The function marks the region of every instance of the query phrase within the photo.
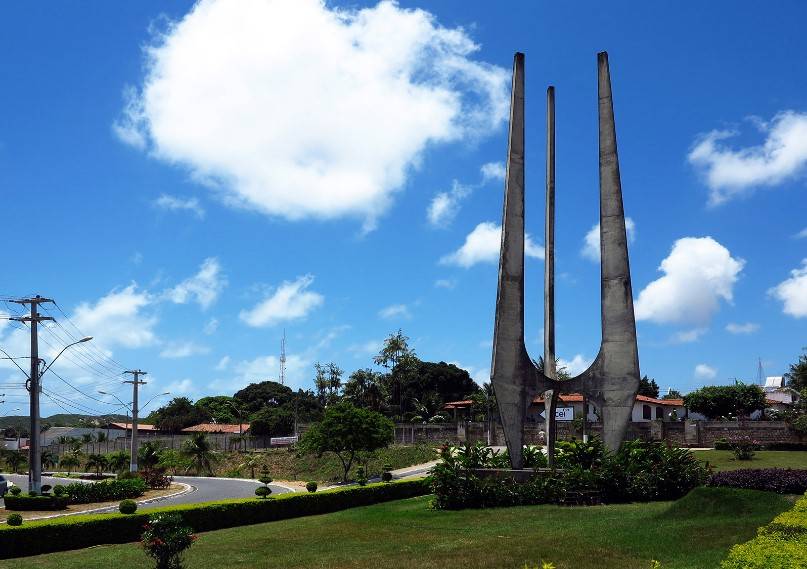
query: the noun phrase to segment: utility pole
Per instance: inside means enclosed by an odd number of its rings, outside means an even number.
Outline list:
[[[40,426],[40,407],[39,396],[41,391],[39,366],[40,362],[38,351],[38,335],[37,326],[40,321],[55,320],[51,317],[41,316],[38,311],[38,304],[54,301],[37,295],[36,297],[13,300],[11,302],[23,305],[30,305],[30,315],[21,317],[13,317],[9,319],[30,324],[31,337],[30,342],[30,371],[26,387],[30,394],[30,414],[29,466],[28,489],[37,493],[41,493],[41,449]]]
[[[285,332],[284,328],[281,344],[280,363],[280,381],[281,385],[285,385],[285,378],[286,356],[285,347],[286,343]]]
[[[138,439],[138,386],[147,383],[139,379],[141,375],[147,375],[147,373],[138,369],[125,371],[126,374],[132,374],[133,380],[124,381],[124,383],[131,383],[133,386],[132,413],[132,420],[131,427],[132,429],[130,467],[130,472],[137,472],[138,468],[137,461]]]

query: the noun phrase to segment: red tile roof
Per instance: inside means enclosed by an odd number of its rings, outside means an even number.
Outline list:
[[[149,424],[138,423],[137,431],[159,431],[155,425]],[[127,430],[132,430],[132,423],[127,423],[113,422],[109,424],[111,427],[116,428]]]
[[[443,409],[455,409],[468,407],[473,404],[473,400],[463,400],[450,402],[445,403]]]
[[[250,428],[250,424],[243,424],[239,426],[238,424],[228,424],[204,423],[182,429],[182,432],[196,432],[219,433],[238,434],[241,432],[247,433]]]

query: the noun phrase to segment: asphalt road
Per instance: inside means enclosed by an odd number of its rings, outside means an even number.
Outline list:
[[[191,491],[178,496],[162,499],[146,504],[139,505],[139,509],[146,509],[178,504],[187,504],[234,498],[255,497],[255,490],[260,484],[260,482],[234,479],[176,476],[174,480],[191,486]],[[6,479],[21,487],[23,492],[27,491],[27,475],[17,475],[9,474],[5,475]],[[44,484],[63,484],[73,482],[62,478],[56,478],[44,476],[42,480]],[[286,489],[275,485],[270,485],[273,494],[278,494],[290,492]]]

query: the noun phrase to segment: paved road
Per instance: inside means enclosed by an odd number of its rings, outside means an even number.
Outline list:
[[[191,492],[141,505],[139,509],[146,509],[178,504],[187,504],[234,498],[256,497],[254,491],[261,484],[255,481],[231,479],[177,476],[174,480],[191,486]],[[23,492],[27,491],[27,475],[19,475],[7,474],[6,478],[22,488]],[[56,478],[44,476],[42,480],[44,484],[63,484],[73,482],[62,478]],[[273,494],[279,494],[289,492],[289,490],[275,485],[270,485]]]

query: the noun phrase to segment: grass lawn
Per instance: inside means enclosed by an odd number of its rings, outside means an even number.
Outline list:
[[[288,449],[269,449],[265,452],[257,453],[268,466],[271,476],[276,480],[299,480],[303,481],[314,480],[320,482],[341,482],[342,466],[338,458],[330,453],[318,458],[312,455],[302,455]],[[368,476],[380,475],[384,464],[390,464],[393,470],[428,462],[436,459],[435,445],[419,444],[417,445],[394,445],[377,451],[368,464]],[[243,462],[244,456],[236,453],[228,453],[216,465],[216,476],[249,477],[251,473],[248,468],[237,468]],[[353,475],[358,466],[355,462],[350,474]],[[256,470],[256,476],[260,475]]]
[[[695,456],[703,461],[707,461],[714,467],[715,471],[755,468],[772,468],[776,467],[783,468],[807,469],[807,451],[758,451],[751,461],[739,461],[735,459],[732,450],[710,450],[708,451],[694,451]]]
[[[662,562],[662,569],[704,569],[717,567],[731,545],[754,537],[757,527],[768,523],[775,515],[792,506],[793,498],[765,492],[716,488],[699,488],[680,501],[588,507],[539,506],[451,512],[427,510],[429,497],[399,501],[330,514],[203,533],[186,557],[188,569],[251,568],[300,569],[304,568],[443,569],[450,566],[465,569],[522,569],[525,563],[553,562],[558,569],[649,569],[654,558]],[[150,566],[138,544],[126,544],[44,555],[0,562],[0,568],[121,569]]]

